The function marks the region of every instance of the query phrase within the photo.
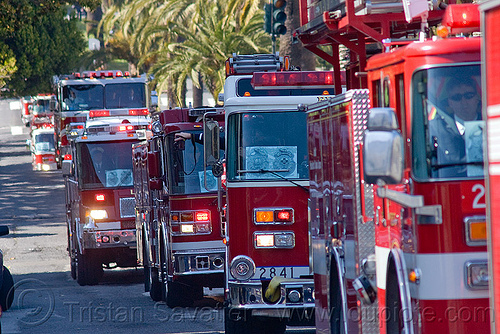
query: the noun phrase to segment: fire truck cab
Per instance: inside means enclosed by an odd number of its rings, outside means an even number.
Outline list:
[[[224,288],[225,247],[222,241],[222,222],[218,205],[217,180],[210,171],[204,172],[204,163],[201,119],[206,112],[223,122],[224,114],[222,108],[199,108],[191,109],[183,108],[165,110],[160,113],[159,120],[152,124],[153,136],[148,141],[134,145],[133,151],[134,163],[134,181],[136,204],[137,253],[139,265],[143,265],[145,274],[145,287],[154,301],[164,300],[169,307],[184,306],[192,306],[193,302],[203,297],[203,288]]]
[[[424,33],[416,33],[417,40],[381,40],[385,52],[373,56],[363,65],[364,53],[352,58],[354,70],[366,72],[364,79],[349,85],[367,88],[354,90],[308,107],[309,151],[311,166],[311,224],[313,264],[316,292],[316,323],[318,332],[331,333],[383,332],[388,333],[461,333],[489,331],[488,284],[486,242],[485,191],[483,170],[482,133],[484,126],[480,111],[481,98],[480,39],[472,33],[478,30],[479,16],[477,4],[449,5],[445,11],[438,11],[443,18],[435,30],[439,35],[424,39]],[[340,33],[340,23],[356,25],[347,17],[338,20],[339,26],[329,26],[326,35]],[[368,34],[357,41],[362,44],[377,36]],[[399,25],[395,23],[385,34],[396,36],[399,32],[390,29]],[[396,14],[387,13],[387,20],[398,19]],[[364,21],[373,24],[373,18],[367,16]]]
[[[131,116],[149,115],[151,106],[146,76],[131,76],[129,72],[115,71],[88,71],[80,73],[76,73],[54,77],[54,85],[58,103],[53,103],[51,108],[54,112],[54,117],[56,142],[56,157],[59,167],[65,155],[69,152],[69,145],[67,136],[68,124],[76,122],[85,122],[91,112],[96,116],[119,116],[125,113]]]
[[[267,55],[233,55],[226,63],[226,78],[223,96],[225,116],[226,175],[226,206],[224,210],[227,228],[225,234],[226,254],[225,333],[283,333],[288,325],[299,324],[314,325],[314,286],[309,266],[307,205],[309,171],[305,112],[298,104],[314,103],[333,94],[333,72],[313,72],[285,70],[288,59],[275,54]],[[218,138],[216,124],[207,120],[205,138]],[[210,147],[217,151],[217,144],[210,140],[205,146],[207,156],[211,156]],[[222,164],[213,159],[216,170]]]
[[[27,142],[31,152],[32,158],[32,164],[33,170],[41,170],[45,171],[58,169],[55,159],[54,130],[53,124],[46,124],[46,125],[33,129],[32,129],[30,137]]]
[[[133,267],[137,266],[135,226],[135,201],[133,189],[132,160],[132,145],[146,138],[150,119],[143,116],[123,116],[119,117],[98,117],[88,120],[84,127],[78,124],[73,127],[70,148],[62,164],[62,172],[65,180],[68,238],[68,248],[70,259],[72,277],[81,285],[92,285],[98,283],[103,274],[103,268],[126,267]]]

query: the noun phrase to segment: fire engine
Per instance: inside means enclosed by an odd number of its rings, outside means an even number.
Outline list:
[[[134,165],[134,189],[136,200],[137,253],[139,265],[143,265],[145,273],[145,287],[154,301],[164,300],[169,307],[182,306],[191,306],[194,301],[203,298],[203,288],[224,288],[224,276],[225,247],[222,241],[222,230],[220,213],[218,209],[217,179],[209,172],[205,172],[202,141],[202,127],[201,118],[206,112],[223,121],[224,117],[222,108],[190,108],[163,110],[159,116],[159,120],[152,124],[154,136],[146,142],[134,145],[133,151]]]
[[[45,171],[50,170],[57,170],[57,165],[55,159],[54,132],[54,128],[52,124],[47,124],[31,130],[30,139],[26,142],[30,149],[32,157],[32,164],[33,170],[41,170]]]
[[[329,71],[323,72],[289,71],[289,59],[278,54],[264,55],[233,55],[226,63],[226,77],[223,96],[225,115],[225,167],[226,205],[223,211],[226,223],[225,236],[226,252],[225,333],[284,333],[287,324],[314,324],[314,286],[309,268],[307,203],[308,199],[308,168],[306,118],[303,108],[298,108],[298,103],[312,103],[333,94],[333,73]],[[221,157],[217,156],[218,148],[218,124],[207,117],[205,123],[205,147],[208,164],[213,165],[214,175],[220,175],[223,170]]]
[[[55,101],[55,95],[49,94],[39,94],[33,97],[32,101],[32,105],[29,107],[31,114],[30,124],[32,129],[45,126],[46,125],[52,125],[54,113],[50,108],[51,101]]]
[[[54,111],[56,155],[57,164],[60,166],[64,156],[69,152],[69,146],[66,127],[72,122],[85,122],[91,110],[95,115],[101,113],[112,116],[122,114],[125,110],[131,115],[148,115],[150,111],[149,93],[146,76],[131,76],[129,72],[114,71],[89,71],[67,75],[60,75],[53,78],[54,88],[56,92],[57,102],[52,104],[52,110]]]
[[[336,51],[341,43],[350,48],[352,65],[348,70],[348,92],[308,107],[308,120],[310,171],[310,203],[313,265],[316,297],[316,324],[318,333],[371,333],[375,332],[398,333],[485,333],[489,331],[488,287],[485,212],[485,191],[482,163],[482,130],[484,126],[479,110],[481,86],[480,59],[480,39],[471,33],[479,29],[479,12],[476,4],[450,5],[445,10],[427,11],[427,1],[420,11],[415,7],[402,11],[401,4],[373,3],[372,14],[357,11],[353,2],[347,1],[338,9],[329,9],[327,0],[312,4],[301,1],[302,27],[295,33],[306,47],[339,67]],[[441,26],[435,27],[437,35],[427,39],[424,33],[415,31],[416,40],[408,38],[397,40],[404,29],[412,28],[404,21],[410,19],[421,14],[420,24],[426,32],[432,17],[442,17]],[[385,52],[373,56],[366,61],[366,51],[371,43],[381,43]],[[332,45],[333,54],[322,53],[318,45],[324,42]],[[325,11],[318,17],[313,17],[322,7]],[[395,4],[399,9],[383,9]],[[464,109],[471,113],[463,117]]]
[[[31,96],[25,96],[20,99],[21,105],[21,117],[23,124],[27,127],[31,126],[30,125],[31,120],[32,116],[30,110],[33,100]]]
[[[498,281],[500,274],[500,242],[498,228],[500,221],[499,193],[496,189],[500,183],[499,160],[497,145],[500,141],[497,128],[500,118],[500,98],[498,94],[499,84],[495,79],[495,72],[500,67],[498,47],[500,38],[497,19],[500,18],[500,0],[484,1],[480,6],[481,12],[481,28],[483,39],[482,67],[483,83],[483,117],[487,120],[486,127],[486,135],[487,151],[485,155],[487,164],[485,169],[486,179],[486,186],[488,235],[490,291],[490,304],[492,311],[491,332],[500,333],[500,312],[500,288]]]
[[[150,121],[149,116],[127,116],[103,117],[104,111],[99,109],[96,116],[91,109],[89,116],[92,117],[87,122],[69,126],[73,129],[68,133],[71,146],[62,163],[62,172],[65,177],[65,187],[68,241],[68,247],[72,277],[81,285],[92,285],[98,283],[103,274],[103,268],[136,267],[135,202],[133,190],[132,159],[132,145],[146,138]]]

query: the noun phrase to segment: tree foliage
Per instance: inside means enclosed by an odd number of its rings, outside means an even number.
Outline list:
[[[5,0],[0,2],[0,40],[6,45],[0,48],[0,59],[4,59],[11,54],[15,59],[15,65],[17,69],[11,76],[7,83],[11,95],[31,95],[43,92],[50,92],[51,79],[53,75],[69,72],[75,68],[79,57],[85,48],[84,37],[79,31],[74,20],[65,18],[66,14],[64,6],[65,2],[56,0]]]

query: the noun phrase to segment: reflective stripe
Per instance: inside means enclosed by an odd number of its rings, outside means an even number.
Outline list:
[[[377,246],[375,247],[376,265],[376,270],[377,276],[376,274],[377,287],[380,289],[385,290],[386,288],[386,277],[388,257],[391,249],[383,247]]]
[[[225,248],[225,246],[222,241],[223,240],[218,240],[214,241],[210,241],[192,242],[185,242],[179,243],[173,242],[172,245],[172,249],[176,251],[179,250],[195,250],[213,248]]]
[[[455,253],[433,254],[405,254],[405,258],[415,257],[416,262],[416,266],[421,272],[421,277],[419,285],[410,284],[410,291],[412,298],[423,300],[450,300],[465,299],[488,298],[488,290],[471,290],[466,287],[466,279],[465,266],[466,262],[477,260],[487,262],[487,252],[471,252],[469,253]],[[409,262],[406,263],[410,266]]]

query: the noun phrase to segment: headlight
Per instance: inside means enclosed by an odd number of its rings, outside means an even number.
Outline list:
[[[90,217],[94,219],[94,220],[105,219],[103,218],[108,218],[108,215],[106,210],[91,210],[90,213]]]
[[[489,278],[487,262],[485,261],[470,261],[465,263],[466,273],[466,280],[467,286],[471,289],[487,289],[488,287]]]
[[[161,122],[157,121],[156,121],[152,123],[152,130],[155,135],[157,135],[161,133],[163,129],[162,126]]]
[[[293,248],[295,245],[295,239],[294,232],[289,231],[287,232],[254,232],[254,248]]]
[[[255,264],[251,258],[243,255],[236,256],[231,262],[230,270],[231,275],[236,279],[242,281],[250,279],[255,273]]]
[[[186,233],[190,234],[194,233],[194,225],[192,224],[181,224],[181,233]]]

